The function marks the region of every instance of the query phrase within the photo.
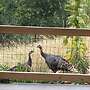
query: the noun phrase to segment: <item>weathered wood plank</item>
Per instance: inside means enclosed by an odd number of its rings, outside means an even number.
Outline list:
[[[50,73],[36,72],[17,72],[3,71],[5,72],[1,71],[0,72],[0,79],[10,79],[25,80],[47,80],[45,81],[49,80],[48,81],[52,80],[56,80],[57,82],[57,80],[72,81],[82,81],[88,83],[90,83],[90,74],[80,74],[66,73]]]
[[[86,29],[78,28],[77,29],[71,28],[67,28],[53,27],[41,27],[27,26],[16,26],[4,25],[0,25],[0,33],[7,33],[22,34],[36,34],[51,35],[56,35],[71,36],[90,36],[90,29]]]

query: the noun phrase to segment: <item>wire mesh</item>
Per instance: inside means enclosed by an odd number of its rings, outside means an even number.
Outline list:
[[[28,61],[28,54],[30,50],[34,50],[34,53],[31,55],[32,59],[32,64],[31,71],[36,72],[50,72],[50,70],[45,62],[45,61],[41,55],[40,56],[40,51],[37,47],[37,45],[40,45],[38,44],[42,45],[43,49],[44,52],[49,54],[58,55],[59,55],[67,59],[65,56],[66,56],[66,52],[67,48],[64,46],[63,41],[64,36],[60,36],[46,35],[48,36],[42,35],[32,35],[28,34],[28,38],[29,36],[32,37],[27,39],[27,37],[25,37],[26,36],[22,34],[21,36],[24,36],[24,38],[23,37],[20,39],[16,41],[15,36],[16,36],[20,37],[16,34],[13,34],[15,40],[11,39],[8,40],[9,42],[9,44],[6,43],[8,43],[6,39],[5,41],[5,39],[1,40],[0,47],[0,64],[6,65],[10,67],[12,67],[18,64],[19,63],[23,64],[24,63]],[[85,42],[88,49],[87,50],[86,57],[87,55],[89,61],[90,58],[90,47],[89,49],[90,41],[90,37],[83,37]]]

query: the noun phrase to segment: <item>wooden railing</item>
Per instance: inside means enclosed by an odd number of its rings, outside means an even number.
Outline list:
[[[0,33],[7,33],[22,34],[39,34],[48,35],[46,34],[50,35],[54,35],[69,36],[90,36],[90,29],[82,29],[76,28],[78,29],[71,28],[67,28],[53,27],[41,27],[27,26],[9,26],[11,25],[8,26],[4,25],[0,25]]]
[[[42,35],[40,34],[47,35],[55,35],[70,36],[90,36],[90,29],[80,29],[68,28],[52,27],[39,27],[23,26],[11,26],[1,25],[0,28],[0,33],[9,33],[13,34],[11,33],[16,34],[38,34]],[[62,73],[56,74],[58,73],[50,73],[34,72],[15,72],[5,71],[1,71],[0,74],[0,79],[11,79],[26,80],[57,80],[72,81],[84,81],[82,82],[90,83],[90,74],[82,74],[66,73]]]
[[[38,72],[13,72],[7,71],[3,71],[1,72],[0,73],[0,79],[7,79],[22,80],[40,80],[49,81],[53,80],[58,81],[63,80],[64,81],[79,82],[89,83],[90,85],[90,74],[81,74],[67,73],[52,73]]]

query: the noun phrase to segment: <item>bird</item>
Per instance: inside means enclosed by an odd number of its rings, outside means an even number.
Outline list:
[[[18,63],[18,65],[12,67],[13,68],[8,69],[8,71],[16,71],[18,66],[19,64],[19,66],[23,67],[23,66],[31,68],[32,66],[32,61],[31,54],[35,51],[32,50],[30,51],[29,52],[28,57],[28,61],[22,64],[20,63]]]
[[[41,56],[45,59],[45,61],[46,63],[49,68],[50,69],[55,73],[60,70],[63,70],[61,71],[65,72],[63,71],[70,72],[73,67],[72,64],[70,64],[67,60],[62,57],[58,55],[55,55],[44,53],[41,45],[39,45],[36,47],[40,49]]]

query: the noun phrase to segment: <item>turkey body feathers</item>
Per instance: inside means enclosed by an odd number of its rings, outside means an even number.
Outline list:
[[[32,65],[32,60],[31,55],[33,52],[34,51],[30,51],[28,55],[30,55],[28,57],[28,61],[22,64],[18,63],[18,65],[22,66],[23,68],[23,66],[27,67],[31,67]],[[8,71],[16,71],[18,66],[13,66],[15,67],[10,68]]]
[[[70,71],[71,67],[71,66],[68,61],[67,61],[63,58],[57,55],[53,55],[47,54],[45,52],[45,56],[47,57],[42,57],[46,60],[45,61],[50,69],[55,73],[59,70],[66,71]]]
[[[45,61],[50,69],[55,73],[59,70],[62,70],[63,72],[66,71],[68,72],[69,71],[72,69],[72,65],[70,64],[69,63],[69,62],[60,56],[59,55],[55,55],[44,53],[41,46],[40,45],[36,46],[39,48],[42,56],[45,60]]]

